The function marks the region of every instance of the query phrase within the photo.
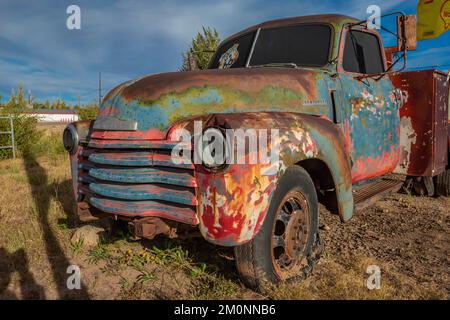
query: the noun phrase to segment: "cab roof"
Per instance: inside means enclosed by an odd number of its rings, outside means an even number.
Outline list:
[[[321,15],[314,15],[293,17],[273,20],[268,21],[252,26],[241,31],[229,37],[222,42],[225,42],[231,40],[249,32],[259,29],[278,27],[298,24],[305,23],[323,23],[330,24],[334,26],[336,30],[340,30],[344,24],[358,22],[359,20],[355,18],[349,16],[336,14],[323,14]]]

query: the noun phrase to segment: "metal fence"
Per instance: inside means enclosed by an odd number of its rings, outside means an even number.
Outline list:
[[[14,129],[13,118],[10,116],[7,117],[3,116],[4,117],[0,117],[0,121],[9,121],[10,126],[10,130],[8,131],[0,131],[0,135],[10,135],[11,137],[10,142],[11,140],[11,145],[1,146],[0,144],[0,150],[3,149],[12,149],[13,158],[17,157],[16,156],[16,151],[14,133]]]

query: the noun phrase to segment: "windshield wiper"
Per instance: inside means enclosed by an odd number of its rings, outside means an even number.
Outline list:
[[[249,66],[249,68],[267,67],[284,67],[299,68],[299,66],[297,64],[293,63],[267,63],[269,64],[253,65]]]

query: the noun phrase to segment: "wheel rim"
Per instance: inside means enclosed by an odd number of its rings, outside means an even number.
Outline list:
[[[296,276],[303,266],[306,266],[305,252],[310,236],[310,218],[308,202],[303,193],[295,190],[288,193],[281,202],[276,214],[275,221],[272,233],[271,245],[272,261],[276,272],[282,280]]]

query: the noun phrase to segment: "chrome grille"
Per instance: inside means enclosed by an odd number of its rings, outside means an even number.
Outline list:
[[[197,200],[195,191],[197,186],[194,174],[194,168],[193,163],[178,165],[171,160],[171,150],[177,143],[163,140],[118,140],[92,139],[83,146],[80,156],[78,176],[79,192],[85,195],[88,202],[99,210],[112,214],[141,217],[150,216],[156,216],[194,225],[198,224],[196,213]]]

